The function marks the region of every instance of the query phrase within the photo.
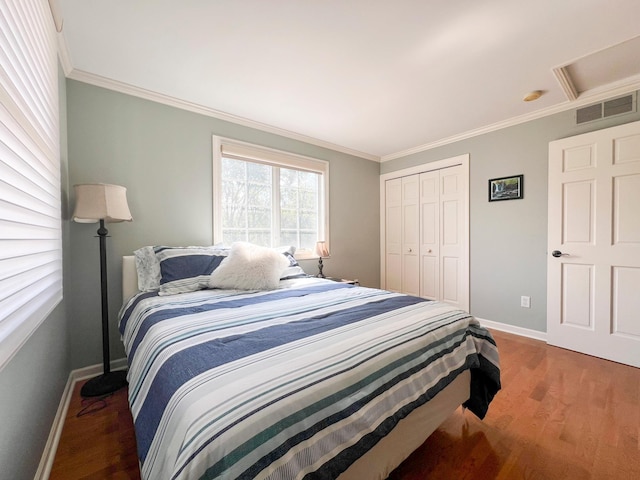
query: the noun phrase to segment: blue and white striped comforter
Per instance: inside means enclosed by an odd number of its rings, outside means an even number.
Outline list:
[[[464,370],[472,368],[472,397],[466,405],[481,418],[499,386],[498,354],[492,337],[474,318],[447,305],[405,295],[322,280],[308,278],[283,281],[280,290],[261,292],[211,290],[161,297],[153,293],[142,293],[130,300],[121,311],[120,328],[129,362],[129,401],[134,420],[142,479],[262,478],[266,479],[335,478],[395,426],[399,420],[434,396]]]

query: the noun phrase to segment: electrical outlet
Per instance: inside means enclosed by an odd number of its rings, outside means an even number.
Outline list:
[[[521,296],[521,307],[526,308],[530,308],[530,297],[528,296]]]

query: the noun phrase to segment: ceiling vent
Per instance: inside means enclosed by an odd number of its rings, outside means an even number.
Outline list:
[[[630,94],[580,108],[576,110],[576,124],[581,124],[615,116],[631,113],[636,111],[636,91]]]

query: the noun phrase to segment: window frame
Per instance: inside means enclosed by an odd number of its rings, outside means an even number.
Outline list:
[[[328,245],[329,233],[329,162],[284,151],[218,136],[214,135],[212,139],[213,207],[213,244],[222,243],[222,159],[225,154],[233,158],[250,162],[266,164],[272,166],[313,172],[321,175],[321,189],[319,203],[319,211],[320,219],[319,223],[318,240],[325,240]],[[318,258],[315,250],[296,248],[295,258],[300,259],[307,259]],[[272,191],[272,204],[279,204],[279,188]]]

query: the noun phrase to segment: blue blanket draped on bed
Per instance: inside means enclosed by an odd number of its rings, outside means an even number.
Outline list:
[[[129,396],[135,427],[143,479],[181,478],[265,478],[276,479],[309,478],[334,478],[388,433],[398,421],[436,395],[466,369],[471,369],[471,397],[465,405],[482,419],[494,394],[500,388],[498,355],[492,337],[470,315],[440,303],[384,291],[312,279],[282,281],[283,288],[266,292],[253,292],[213,290],[161,297],[151,293],[140,294],[122,308],[120,328],[129,362]]]

